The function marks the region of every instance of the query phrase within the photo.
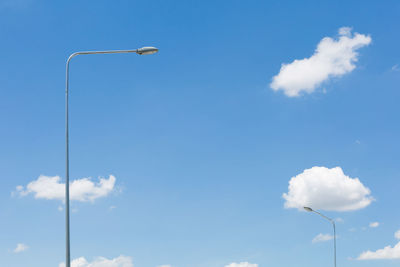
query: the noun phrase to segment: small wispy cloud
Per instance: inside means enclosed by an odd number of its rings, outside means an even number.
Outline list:
[[[400,71],[400,69],[399,64],[394,64],[396,65],[392,66],[391,70],[393,71],[397,71],[395,72]]]
[[[335,222],[340,223],[344,223],[344,219],[339,217],[340,218],[336,218],[335,221]]]
[[[370,228],[375,228],[379,227],[380,223],[378,222],[371,222],[369,225]]]
[[[400,241],[400,230],[399,230],[397,231],[396,231],[394,235],[396,239],[399,239]]]
[[[333,235],[327,234],[323,234],[321,233],[319,234],[315,237],[314,238],[312,241],[312,243],[314,243],[325,242],[333,239],[334,237]]]
[[[13,251],[15,253],[20,253],[25,251],[29,249],[29,245],[28,247],[27,245],[22,243],[18,243],[16,247]]]
[[[84,257],[82,257],[75,259],[71,262],[71,266],[74,267],[132,267],[134,266],[131,257],[127,257],[122,255],[113,259],[108,259],[104,257],[99,257],[94,260],[91,262],[87,261]],[[61,263],[60,262],[59,267],[65,267],[65,263]]]
[[[248,262],[242,262],[238,263],[232,263],[225,266],[226,267],[258,267],[258,264],[252,264]]]

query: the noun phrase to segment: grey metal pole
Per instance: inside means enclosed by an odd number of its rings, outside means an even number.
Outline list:
[[[336,228],[335,223],[332,219],[332,222],[334,230],[334,266],[336,267]]]
[[[65,195],[66,215],[66,267],[70,267],[70,218],[69,211],[70,213],[69,201],[70,203],[69,196],[69,102],[68,104],[69,98],[68,100],[69,94],[68,95],[69,87],[69,64],[72,57],[72,54],[68,59],[66,65],[66,88],[65,93],[66,105],[65,109],[66,115],[65,113],[66,119],[65,131],[66,139],[66,178]]]
[[[70,195],[69,188],[70,184],[69,179],[69,104],[68,100],[69,92],[69,65],[72,58],[78,55],[101,54],[106,54],[129,53],[136,53],[140,55],[152,54],[158,52],[158,49],[154,47],[144,47],[139,49],[129,50],[118,50],[96,51],[88,51],[78,52],[71,54],[67,60],[66,65],[66,75],[65,104],[65,117],[66,121],[65,125],[66,147],[66,184],[65,188],[66,222],[66,267],[71,267],[70,252]]]

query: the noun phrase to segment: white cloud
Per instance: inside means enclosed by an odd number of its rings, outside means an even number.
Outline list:
[[[289,97],[298,97],[302,92],[309,93],[314,92],[316,88],[333,77],[339,77],[354,70],[356,66],[354,64],[358,59],[358,49],[371,43],[371,37],[367,35],[356,33],[353,35],[350,27],[344,27],[339,29],[339,38],[335,39],[328,37],[323,38],[319,43],[314,53],[311,57],[293,61],[288,64],[282,64],[279,74],[274,76],[270,85],[272,89],[276,91],[281,90]]]
[[[394,71],[400,71],[399,64],[394,64],[396,65],[392,66],[391,70]]]
[[[308,206],[314,209],[337,211],[351,211],[364,208],[370,204],[374,200],[369,189],[362,184],[358,178],[352,178],[344,174],[340,167],[330,168],[316,166],[306,170],[294,177],[289,181],[288,193],[282,194],[285,201],[284,208],[296,208],[302,211],[304,206]]]
[[[344,219],[339,217],[340,218],[336,218],[335,221],[335,222],[340,223],[344,223]]]
[[[378,222],[371,222],[369,225],[370,228],[376,228],[381,224]]]
[[[400,241],[400,230],[399,230],[397,231],[396,231],[394,235],[396,239],[399,239]]]
[[[323,234],[321,233],[317,235],[312,241],[312,243],[325,242],[333,239],[334,237],[333,235],[327,234]]]
[[[93,201],[98,198],[104,197],[111,193],[114,189],[116,178],[111,174],[108,179],[104,178],[99,178],[99,182],[95,183],[89,178],[84,178],[75,180],[70,183],[70,200],[85,202],[86,201]],[[61,200],[63,201],[65,197],[65,183],[60,183],[61,179],[58,175],[53,177],[40,175],[38,179],[31,182],[26,187],[20,186],[16,186],[17,193],[21,196],[25,196],[31,194],[33,194],[36,199]]]
[[[89,262],[83,257],[78,258],[73,260],[71,263],[71,267],[132,267],[134,266],[131,258],[129,257],[124,256],[120,256],[118,257],[113,259],[109,259],[102,257],[100,257],[91,262]],[[60,262],[59,267],[65,267],[65,263],[61,263]]]
[[[246,262],[242,262],[240,263],[232,263],[228,265],[224,266],[227,267],[258,267],[258,264],[253,264]]]
[[[360,260],[368,260],[387,259],[400,259],[400,242],[393,247],[389,246],[387,246],[383,249],[379,249],[376,251],[369,251],[369,250],[362,253],[360,255],[357,259]]]
[[[170,265],[159,265],[161,266],[157,266],[160,267],[173,267]]]
[[[21,243],[20,243],[16,245],[18,246],[13,250],[14,253],[18,253],[26,251],[29,247],[25,244]]]

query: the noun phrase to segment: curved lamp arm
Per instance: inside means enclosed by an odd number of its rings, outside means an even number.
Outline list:
[[[334,267],[336,267],[336,228],[335,221],[332,219],[324,215],[317,211],[316,211],[309,207],[304,207],[304,208],[306,211],[315,213],[319,215],[325,219],[332,223],[333,227],[334,237]]]
[[[100,54],[107,54],[130,53],[135,53],[141,55],[153,54],[159,51],[154,47],[142,47],[142,48],[131,50],[117,50],[95,51],[86,51],[76,52],[70,55],[67,60],[66,65],[66,72],[65,95],[66,93],[65,102],[65,116],[66,122],[65,126],[66,148],[66,184],[65,188],[66,220],[66,267],[71,267],[70,256],[70,208],[69,175],[69,106],[68,102],[69,84],[69,65],[72,58],[79,55]]]

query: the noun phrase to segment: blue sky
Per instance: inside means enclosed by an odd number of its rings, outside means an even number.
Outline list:
[[[400,7],[399,1],[153,1],[86,1],[0,0],[1,59],[0,70],[0,168],[0,266],[54,267],[64,262],[64,218],[62,197],[57,193],[64,180],[64,104],[65,60],[71,53],[82,50],[127,49],[150,45],[158,47],[161,52],[153,56],[123,55],[101,55],[76,57],[71,64],[70,105],[71,178],[81,190],[72,203],[71,232],[72,257],[76,266],[139,267],[201,267],[326,266],[332,262],[332,241],[311,242],[320,234],[330,240],[331,226],[320,217],[296,209],[303,200],[328,216],[337,219],[339,266],[399,266],[399,259],[356,260],[365,252],[370,251],[369,257],[400,257],[394,246],[400,242],[394,235],[400,228],[400,216],[398,212],[400,178],[399,157],[399,125],[400,39],[398,34]],[[334,47],[341,38],[356,39],[356,32],[371,41],[347,47],[346,53],[325,47],[319,55],[315,50],[323,38],[330,37]],[[291,66],[295,59],[300,66],[285,76],[280,66]],[[41,175],[54,187],[50,190],[38,182]],[[383,256],[375,251],[388,246],[392,249]],[[98,184],[100,178],[111,183],[110,189]],[[276,75],[282,78],[274,91],[273,79]],[[288,95],[286,90],[298,90],[298,95]],[[290,193],[289,180],[305,186],[294,185]],[[283,193],[293,197],[291,202],[284,198]],[[351,67],[339,65],[341,59]]]

